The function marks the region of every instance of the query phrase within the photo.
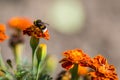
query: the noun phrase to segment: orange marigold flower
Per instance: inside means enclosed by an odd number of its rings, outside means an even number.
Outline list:
[[[98,67],[106,65],[108,65],[107,61],[103,56],[99,55],[97,56],[92,59],[92,63],[90,67],[95,70],[99,69],[98,68]]]
[[[50,37],[47,29],[43,22],[42,22],[39,20],[38,19],[36,23],[35,21],[33,26],[32,24],[28,29],[27,27],[24,31],[23,29],[23,34],[27,34],[27,35],[36,37],[37,38],[44,38],[48,40],[49,40]]]
[[[5,33],[6,30],[4,25],[2,24],[0,24],[0,42],[2,42],[8,38],[8,37]]]
[[[8,21],[8,25],[13,28],[23,30],[29,27],[31,27],[29,26],[33,24],[32,23],[29,19],[22,17],[14,17],[12,18]]]
[[[107,62],[107,61],[103,56],[100,55],[96,56],[94,59],[93,57],[92,63],[90,67],[96,71],[88,73],[92,76],[92,80],[118,80],[118,79],[117,75],[115,71],[115,67],[113,65],[109,65]]]
[[[64,58],[59,62],[62,63],[62,67],[66,69],[70,69],[75,65],[73,64],[78,64],[82,66],[86,66],[87,67],[88,66],[90,61],[91,61],[89,56],[85,54],[82,50],[78,49],[73,49],[75,50],[69,50],[64,52],[63,55],[66,57]]]

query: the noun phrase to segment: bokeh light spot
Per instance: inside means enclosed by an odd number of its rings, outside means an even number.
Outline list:
[[[80,1],[78,4],[78,0],[60,0],[56,1],[53,5],[51,10],[50,8],[50,18],[51,22],[54,26],[53,27],[57,30],[58,30],[63,33],[73,33],[77,32],[81,28],[84,21],[84,14],[82,4],[81,6]]]

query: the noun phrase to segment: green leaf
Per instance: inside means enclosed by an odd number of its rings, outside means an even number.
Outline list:
[[[1,55],[1,50],[0,53],[0,67],[5,70],[7,69],[5,64]]]
[[[38,80],[53,80],[53,79],[50,75],[46,74],[42,74],[39,78]]]
[[[16,80],[15,76],[9,72],[6,71],[6,73],[5,77],[9,80]]]

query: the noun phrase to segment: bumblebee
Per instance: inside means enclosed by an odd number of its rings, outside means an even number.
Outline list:
[[[48,40],[49,40],[50,36],[49,35],[48,30],[46,26],[46,23],[45,23],[40,20],[37,20],[33,22],[33,25],[32,25],[24,30],[23,29],[23,34],[26,34],[30,36],[34,36],[36,38],[44,38]]]
[[[43,22],[39,19],[34,21],[34,25],[40,29],[41,29],[41,30],[43,33],[47,31],[46,23]]]

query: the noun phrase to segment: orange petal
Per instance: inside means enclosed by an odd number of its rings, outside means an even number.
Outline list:
[[[62,63],[62,67],[68,70],[72,68],[73,67],[73,63],[69,61],[64,62]]]

